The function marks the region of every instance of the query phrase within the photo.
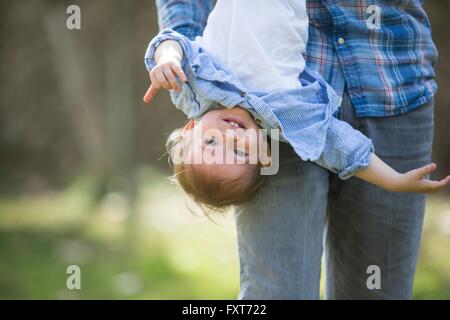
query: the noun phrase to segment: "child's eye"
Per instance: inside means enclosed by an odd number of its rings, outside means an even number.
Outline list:
[[[213,145],[215,141],[215,137],[213,136],[209,138],[206,138],[205,140],[205,144],[209,145]]]

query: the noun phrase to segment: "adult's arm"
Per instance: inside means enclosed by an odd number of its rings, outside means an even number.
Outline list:
[[[182,34],[192,40],[194,40],[196,36],[202,35],[204,28],[206,25],[208,16],[212,9],[214,4],[212,0],[156,0],[156,3],[158,15],[158,21],[160,29],[170,28]]]

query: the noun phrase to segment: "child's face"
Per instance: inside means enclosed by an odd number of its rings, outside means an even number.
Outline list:
[[[187,152],[183,158],[191,161],[196,170],[209,170],[208,174],[218,175],[222,178],[231,179],[237,179],[244,176],[250,170],[254,170],[258,156],[259,141],[260,137],[258,133],[259,127],[248,112],[244,109],[240,107],[235,107],[231,109],[223,108],[212,110],[204,114],[200,120],[196,121],[192,120],[186,125],[184,129],[186,136],[186,148]],[[222,163],[204,163],[207,161],[202,161],[199,163],[194,162],[194,155],[202,154],[202,160],[213,157],[216,161]]]

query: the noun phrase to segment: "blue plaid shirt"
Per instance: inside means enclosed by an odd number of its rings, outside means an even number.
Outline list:
[[[395,115],[410,111],[428,102],[437,90],[434,67],[437,57],[437,51],[431,36],[431,28],[421,0],[399,0],[395,1],[377,0],[368,1],[360,0],[310,0],[306,3],[310,21],[309,36],[307,51],[305,56],[307,65],[320,73],[341,97],[345,88],[348,92],[358,117],[372,116],[381,117]],[[156,0],[161,28],[169,27],[193,40],[197,35],[201,35],[213,5],[213,0]],[[381,20],[379,28],[370,28],[371,5],[376,5],[379,10]]]

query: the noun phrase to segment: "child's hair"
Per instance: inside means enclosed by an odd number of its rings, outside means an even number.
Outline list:
[[[264,175],[260,175],[260,164],[254,165],[248,173],[236,179],[216,179],[210,176],[207,172],[200,170],[195,170],[195,166],[191,164],[185,164],[183,160],[180,163],[172,161],[176,156],[181,154],[183,146],[183,129],[179,128],[174,130],[169,136],[166,143],[166,147],[169,159],[169,163],[173,169],[173,180],[182,187],[185,192],[202,208],[205,213],[209,211],[224,211],[233,205],[239,205],[251,199],[264,182]]]

